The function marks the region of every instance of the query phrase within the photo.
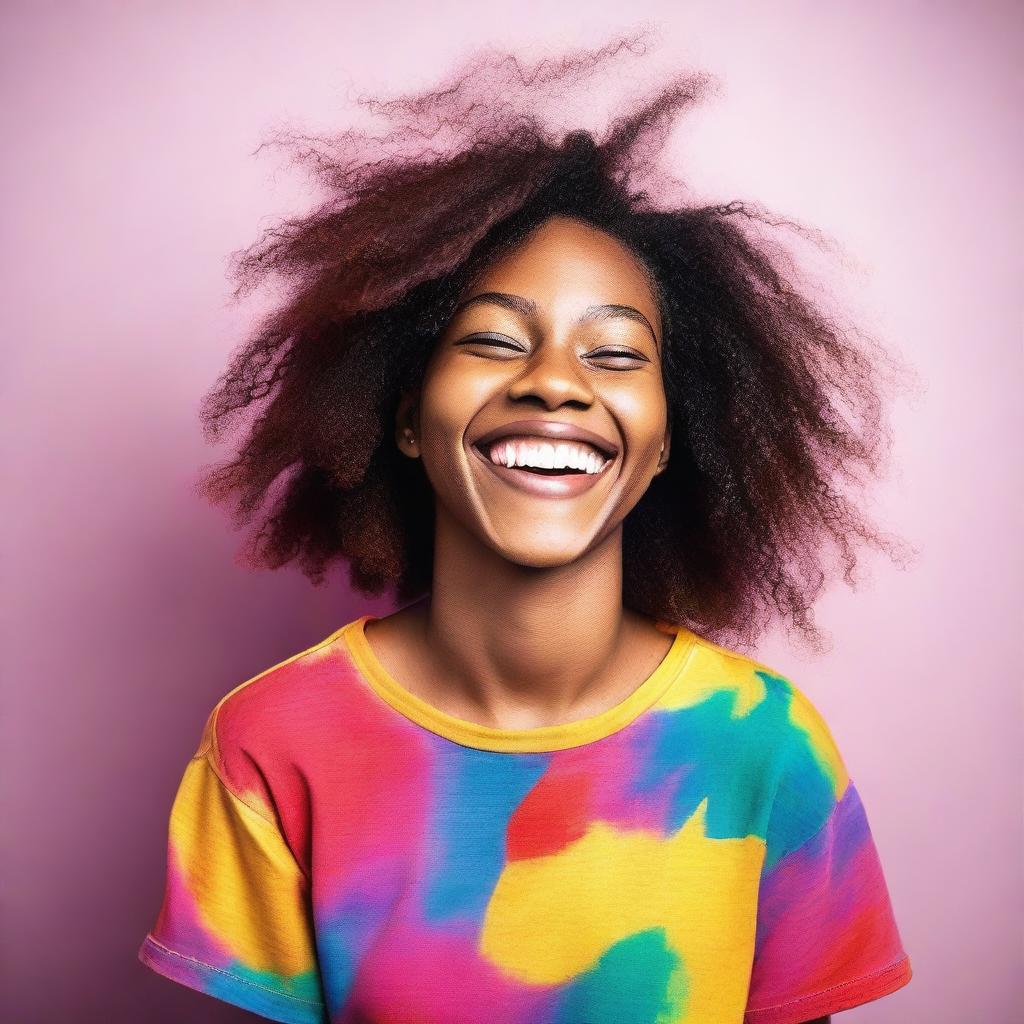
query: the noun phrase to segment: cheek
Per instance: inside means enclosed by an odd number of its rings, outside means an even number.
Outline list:
[[[619,422],[624,433],[627,445],[635,458],[657,457],[664,438],[667,420],[667,404],[660,381],[652,381],[650,387],[624,389],[609,395],[607,399],[609,409]]]
[[[421,397],[420,421],[421,443],[425,455],[429,452],[436,462],[450,457],[463,443],[464,436],[478,411],[487,403],[496,386],[491,374],[485,373],[470,360],[444,361],[425,376]]]

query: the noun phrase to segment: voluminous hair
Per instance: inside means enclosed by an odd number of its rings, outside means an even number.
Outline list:
[[[637,49],[635,38],[527,66],[511,55],[487,53],[468,62],[448,82],[426,93],[360,102],[392,125],[384,134],[352,130],[320,136],[282,129],[270,143],[288,148],[321,186],[323,200],[305,215],[285,218],[232,258],[237,299],[273,277],[286,286],[203,401],[201,419],[210,441],[245,423],[233,458],[203,472],[201,492],[215,502],[233,501],[236,525],[258,522],[245,554],[253,565],[275,568],[293,561],[317,584],[333,562],[345,563],[353,586],[369,596],[391,590],[401,603],[427,593],[432,575],[434,498],[420,462],[407,459],[394,445],[394,419],[402,392],[418,387],[434,344],[468,283],[552,215],[575,217],[625,242],[651,274],[663,320],[663,376],[672,429],[671,461],[623,523],[624,603],[641,613],[688,627],[720,643],[751,644],[776,614],[818,645],[812,607],[829,577],[831,552],[852,586],[860,547],[866,544],[901,560],[900,543],[881,533],[864,516],[856,491],[878,473],[887,447],[881,370],[895,366],[892,357],[813,298],[779,233],[791,229],[802,239],[822,237],[751,202],[671,202],[680,185],[657,162],[676,116],[706,94],[712,79],[696,73],[676,74],[611,121],[599,138],[582,127],[553,127],[540,112],[606,65]]]

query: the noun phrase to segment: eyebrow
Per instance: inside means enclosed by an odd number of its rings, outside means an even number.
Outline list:
[[[511,293],[490,291],[477,294],[460,303],[455,310],[453,316],[474,305],[482,303],[489,303],[497,305],[524,316],[532,316],[536,311],[536,305],[533,301]],[[658,347],[657,334],[647,317],[634,307],[616,303],[607,303],[588,307],[577,321],[582,323],[619,318],[625,318],[641,323],[646,326]]]

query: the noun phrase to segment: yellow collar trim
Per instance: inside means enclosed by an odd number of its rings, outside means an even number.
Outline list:
[[[543,752],[579,746],[607,737],[632,722],[661,698],[681,672],[695,645],[696,635],[684,627],[658,622],[658,628],[675,635],[671,647],[654,671],[624,700],[597,715],[569,722],[524,729],[509,730],[486,726],[450,715],[407,690],[392,677],[376,657],[366,638],[365,623],[379,616],[364,614],[340,631],[356,667],[369,685],[380,697],[403,716],[426,729],[455,742],[480,749],[505,752]]]

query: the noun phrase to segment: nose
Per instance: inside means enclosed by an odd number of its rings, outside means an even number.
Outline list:
[[[524,372],[511,383],[508,389],[508,396],[515,400],[532,397],[540,400],[548,410],[552,410],[570,401],[588,407],[594,400],[593,392],[574,352],[567,346],[563,349],[553,345],[541,344],[533,353]]]

